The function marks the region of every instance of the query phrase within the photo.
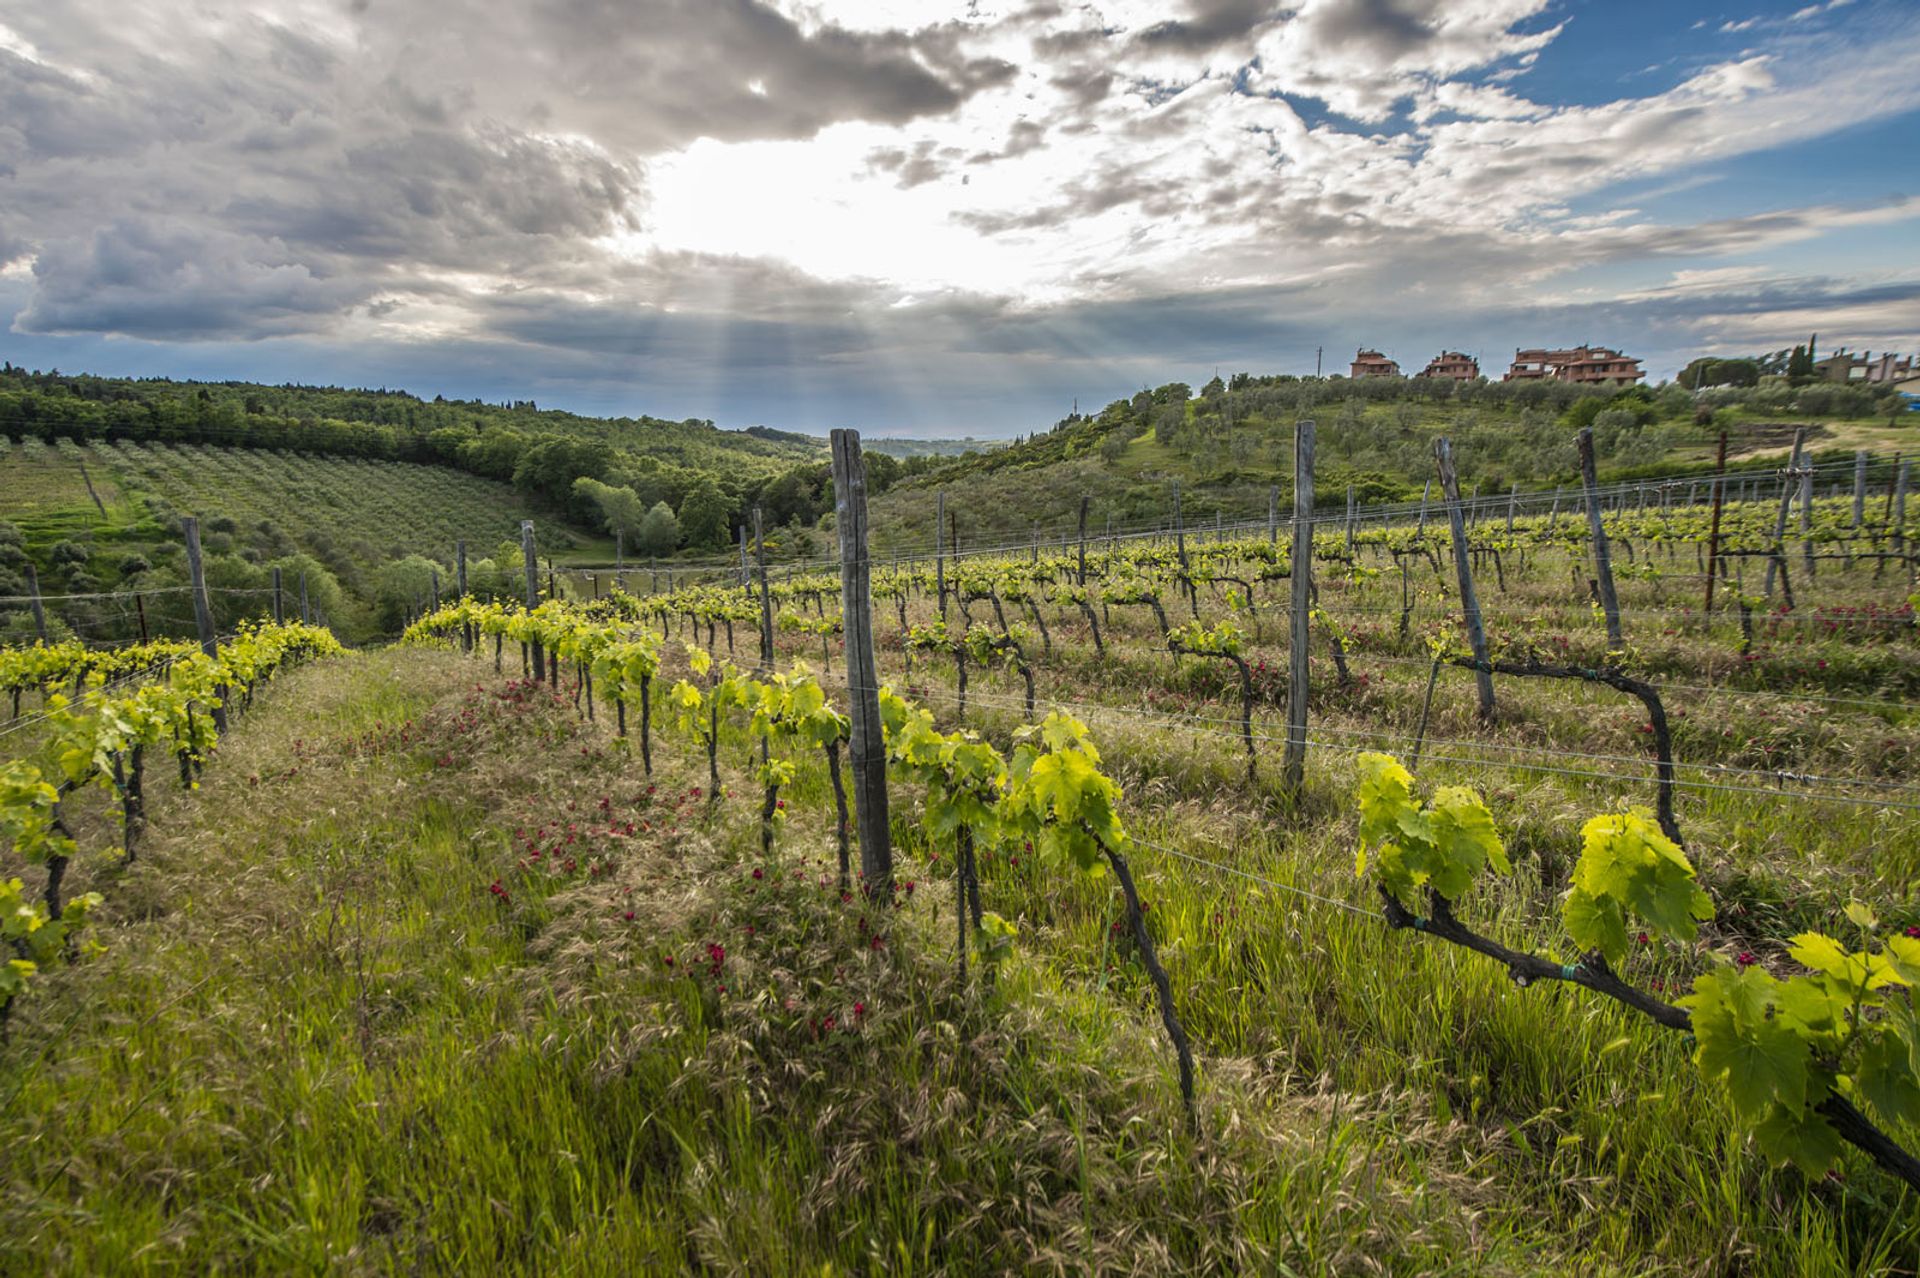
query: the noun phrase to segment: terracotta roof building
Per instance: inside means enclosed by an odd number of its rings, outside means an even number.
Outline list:
[[[1376,350],[1360,349],[1351,365],[1350,376],[1355,379],[1387,377],[1397,377],[1401,375],[1399,365],[1393,360]]]
[[[1639,366],[1641,361],[1609,348],[1581,346],[1576,348],[1554,349],[1537,348],[1518,350],[1509,371],[1502,377],[1505,381],[1547,379],[1589,384],[1627,385],[1641,381],[1645,375]]]
[[[1435,357],[1418,376],[1422,377],[1465,381],[1476,379],[1481,375],[1477,360],[1463,353],[1445,351]]]

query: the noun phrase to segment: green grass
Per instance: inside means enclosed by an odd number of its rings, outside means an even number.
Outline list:
[[[893,793],[905,906],[885,916],[842,901],[832,881],[828,785],[818,766],[802,768],[772,862],[760,859],[745,744],[724,747],[729,795],[713,808],[691,794],[706,768],[682,742],[656,739],[654,778],[608,732],[545,694],[504,696],[490,663],[423,648],[374,653],[300,670],[265,691],[190,796],[162,788],[141,863],[125,871],[87,857],[73,886],[106,891],[105,957],[54,974],[20,1012],[0,1059],[0,1270],[11,1272],[835,1272],[1711,1273],[1912,1274],[1920,1236],[1913,1198],[1856,1156],[1832,1183],[1767,1168],[1695,1073],[1678,1038],[1572,988],[1516,990],[1495,965],[1313,898],[1370,906],[1352,872],[1351,753],[1316,747],[1299,810],[1275,797],[1271,745],[1249,786],[1237,739],[1128,712],[1225,709],[1217,669],[1167,657],[1144,610],[1116,610],[1106,659],[1060,619],[1040,695],[1083,705],[1138,835],[1258,878],[1179,861],[1143,843],[1131,855],[1201,1065],[1197,1127],[1187,1126],[1144,974],[1126,945],[1110,943],[1114,888],[998,854],[981,866],[986,906],[1018,922],[1017,952],[995,982],[954,980],[947,860],[918,833],[912,793]],[[1682,799],[1690,850],[1723,909],[1702,947],[1775,949],[1791,930],[1828,926],[1855,893],[1903,923],[1920,908],[1916,822],[1897,814],[1714,791]],[[1636,793],[1542,769],[1429,765],[1422,779],[1480,785],[1516,858],[1515,873],[1463,902],[1462,914],[1514,945],[1556,946],[1556,900],[1585,815]],[[1633,727],[1610,693],[1538,682],[1504,689],[1501,721],[1478,727],[1463,687],[1443,698],[1431,736],[1613,752]],[[1315,696],[1317,731],[1411,723],[1425,670],[1397,664],[1391,627],[1355,637],[1362,688]],[[1916,737],[1911,708],[1837,705],[1775,725],[1793,766],[1874,775],[1846,743],[1867,725],[1899,744]],[[1714,697],[1686,758],[1728,757],[1783,704],[1736,688]],[[1579,607],[1551,598],[1562,571],[1545,562],[1487,601],[1497,619]],[[1653,659],[1718,680],[1716,642],[1688,633],[1647,640]],[[1015,682],[978,678],[967,724],[1005,743]],[[1633,980],[1681,980],[1705,955],[1664,949],[1631,960]],[[916,662],[915,683],[949,724],[946,669]],[[1905,649],[1818,639],[1806,654],[1856,648],[1896,672]],[[1361,608],[1374,590],[1326,586],[1323,606]],[[83,845],[110,838],[101,812],[84,812]],[[781,634],[782,659],[816,653],[808,637]],[[1862,595],[1866,569],[1820,589]]]

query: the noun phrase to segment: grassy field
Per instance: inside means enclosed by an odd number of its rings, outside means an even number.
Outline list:
[[[1172,448],[1150,430],[1122,432],[1124,445],[1108,452],[1098,421],[1083,422],[1072,431],[1087,437],[1064,447],[1044,433],[980,463],[896,487],[872,501],[875,545],[887,551],[932,548],[936,487],[943,487],[964,547],[1024,542],[1037,529],[1073,528],[1083,496],[1090,499],[1092,531],[1101,532],[1110,516],[1121,530],[1170,519],[1172,487],[1179,483],[1189,527],[1201,527],[1219,513],[1229,520],[1264,517],[1272,484],[1290,501],[1294,421],[1288,418],[1242,420],[1201,448]],[[1417,498],[1433,474],[1432,441],[1443,434],[1452,438],[1463,492],[1505,493],[1513,483],[1524,493],[1578,483],[1573,427],[1544,411],[1416,402],[1360,403],[1300,413],[1317,421],[1317,466],[1323,506],[1356,483],[1362,504]],[[1721,424],[1728,428],[1730,461],[1736,466],[1785,457],[1797,427],[1808,429],[1808,446],[1821,461],[1844,460],[1860,449],[1879,459],[1920,451],[1920,415],[1890,426],[1887,421],[1737,415],[1729,422],[1697,427],[1689,416],[1651,422],[1615,455],[1601,457],[1601,482],[1614,473],[1712,467]]]
[[[612,541],[534,511],[511,486],[437,466],[194,445],[41,443],[33,440],[0,449],[0,518],[19,528],[26,552],[39,562],[43,594],[164,588],[184,581],[180,516],[200,517],[220,624],[259,606],[259,565],[280,561],[325,570],[335,584],[325,586],[327,613],[342,632],[356,638],[372,631],[383,566],[417,554],[441,563],[450,582],[457,540],[466,539],[470,562],[491,556],[503,542],[518,546],[520,520],[534,518],[540,550],[560,561],[611,557]],[[53,607],[53,616],[95,640],[131,637],[136,621],[130,600]],[[189,633],[192,621],[183,608],[156,603],[148,620],[157,633]],[[65,542],[85,557],[53,565],[49,554]],[[222,587],[257,591],[255,596],[230,599],[218,593]]]
[[[16,1015],[0,1060],[0,1268],[10,1272],[322,1272],[1914,1274],[1920,1243],[1915,1197],[1857,1154],[1822,1181],[1768,1167],[1688,1060],[1682,1038],[1573,987],[1517,989],[1496,963],[1385,924],[1355,872],[1354,753],[1411,747],[1428,677],[1424,636],[1459,624],[1438,577],[1421,567],[1410,633],[1397,632],[1398,574],[1324,576],[1320,605],[1349,638],[1350,684],[1316,651],[1306,795],[1296,806],[1278,791],[1278,595],[1258,590],[1258,773],[1246,778],[1235,682],[1222,662],[1170,656],[1145,608],[1107,609],[1102,655],[1078,616],[1056,611],[1034,664],[1041,701],[1085,717],[1125,795],[1135,871],[1199,1061],[1199,1104],[1189,1125],[1111,880],[1062,873],[1010,849],[981,865],[986,904],[1018,925],[1015,953],[993,981],[954,977],[950,856],[920,828],[912,792],[894,793],[902,905],[881,911],[837,891],[825,770],[801,767],[773,856],[760,853],[753,755],[743,740],[723,744],[724,797],[708,803],[704,759],[655,712],[655,775],[565,697],[509,682],[485,659],[412,646],[296,670],[264,693],[189,796],[165,786],[137,866],[83,858],[74,887],[106,891],[105,956],[52,974]],[[1809,927],[1843,935],[1848,900],[1870,901],[1892,929],[1920,924],[1919,718],[1913,629],[1862,618],[1897,611],[1910,583],[1867,562],[1823,566],[1793,613],[1763,618],[1748,654],[1735,619],[1689,617],[1688,557],[1641,551],[1665,571],[1622,579],[1632,660],[1663,683],[1684,773],[1677,815],[1718,914],[1696,946],[1643,946],[1622,969],[1640,987],[1666,991],[1735,952],[1785,970],[1785,938]],[[1470,675],[1447,674],[1427,729],[1421,783],[1478,786],[1516,863],[1462,902],[1462,913],[1510,945],[1565,951],[1557,907],[1586,816],[1652,798],[1639,706],[1591,684],[1502,679],[1493,723],[1474,715]],[[1517,555],[1483,597],[1490,628],[1592,664],[1606,641],[1562,554]],[[883,678],[1004,747],[1025,715],[1010,673],[976,674],[962,720],[949,662],[906,658],[886,604],[879,611]],[[818,659],[817,640],[780,630],[779,659]],[[81,811],[83,847],[111,839],[104,812]]]

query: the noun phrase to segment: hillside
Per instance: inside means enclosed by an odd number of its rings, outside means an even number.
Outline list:
[[[45,444],[31,440],[0,449],[0,518],[19,532],[19,546],[0,545],[0,595],[18,595],[24,588],[21,553],[36,561],[45,596],[116,594],[104,599],[55,599],[47,605],[55,625],[95,642],[129,639],[139,633],[140,611],[126,591],[154,592],[143,609],[150,634],[193,634],[192,609],[177,590],[186,580],[179,516],[200,516],[215,618],[222,629],[257,610],[277,564],[291,592],[305,573],[310,603],[348,639],[397,630],[403,614],[432,592],[430,559],[439,565],[442,589],[451,592],[456,539],[466,539],[475,586],[509,586],[494,569],[496,549],[506,542],[517,565],[520,519],[534,518],[541,553],[611,555],[609,540],[536,511],[509,485],[438,466],[190,444]],[[17,603],[0,603],[16,634],[26,626],[26,610]]]
[[[1463,493],[1541,490],[1579,482],[1574,434],[1583,426],[1593,427],[1601,480],[1700,472],[1711,467],[1718,431],[1728,430],[1731,466],[1775,466],[1797,426],[1807,426],[1817,457],[1846,457],[1856,448],[1884,454],[1915,449],[1918,418],[1890,424],[1881,399],[1846,387],[1813,386],[1785,393],[1768,388],[1695,395],[1678,387],[1634,388],[1620,393],[1546,382],[1456,384],[1444,381],[1257,378],[1241,374],[1229,384],[1216,379],[1196,395],[1182,382],[1144,391],[1090,416],[1072,416],[1008,448],[953,460],[935,472],[904,482],[872,503],[876,541],[884,547],[920,550],[933,545],[934,488],[944,488],[964,546],[1021,542],[1037,527],[1057,534],[1075,524],[1082,495],[1090,498],[1090,531],[1155,525],[1171,521],[1171,488],[1177,481],[1187,522],[1265,517],[1272,486],[1290,506],[1294,423],[1303,417],[1316,421],[1316,506],[1343,506],[1350,485],[1361,503],[1416,500],[1433,475],[1432,441],[1443,434],[1452,440]]]

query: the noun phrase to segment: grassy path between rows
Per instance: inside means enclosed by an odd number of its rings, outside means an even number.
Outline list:
[[[1197,1129],[1187,1126],[1138,970],[1101,940],[1113,911],[1108,883],[1041,882],[1032,866],[986,866],[989,905],[1022,921],[1018,952],[994,981],[956,982],[942,865],[903,852],[899,908],[866,909],[834,883],[825,777],[803,769],[773,858],[762,860],[748,773],[726,773],[733,794],[710,806],[703,759],[657,741],[655,777],[562,699],[496,679],[487,662],[411,648],[297,670],[265,691],[191,794],[157,793],[141,863],[124,872],[81,871],[109,893],[103,957],[53,974],[19,1013],[0,1058],[0,1273],[1407,1273],[1882,1272],[1914,1238],[1866,1197],[1810,1192],[1738,1148],[1698,1087],[1663,1097],[1649,1079],[1684,1076],[1676,1050],[1566,999],[1510,1000],[1496,974],[1405,943],[1370,920],[1301,915],[1244,890],[1151,869],[1142,879],[1165,931],[1176,990],[1203,1047]],[[1227,802],[1209,809],[1170,778],[1143,793],[1155,838],[1208,816],[1254,868],[1282,876],[1342,845],[1336,824],[1289,841]],[[1618,1076],[1592,1076],[1589,1048]]]

